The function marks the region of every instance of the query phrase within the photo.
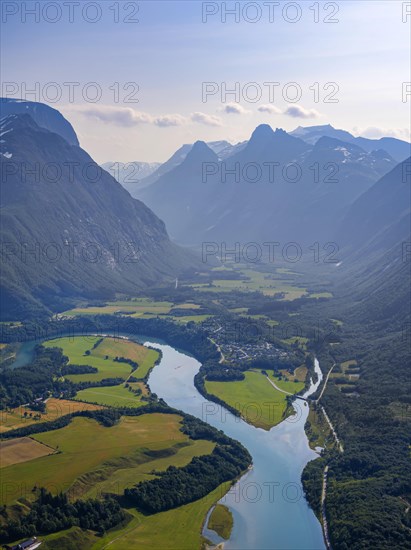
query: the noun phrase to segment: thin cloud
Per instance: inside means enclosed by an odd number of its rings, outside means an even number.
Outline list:
[[[106,123],[110,123],[124,127],[132,127],[141,124],[153,123],[153,118],[147,113],[136,111],[130,108],[125,108],[105,106],[89,106],[85,108],[80,107],[75,109],[80,112],[83,116],[96,119]]]
[[[357,135],[368,138],[373,139],[378,139],[382,137],[391,137],[403,140],[410,141],[411,137],[410,129],[404,128],[391,129],[379,127],[368,127],[364,129],[360,129],[355,127],[353,131]]]
[[[108,123],[123,127],[131,127],[143,124],[150,124],[162,128],[183,126],[191,122],[189,121],[215,127],[222,126],[222,121],[218,116],[210,115],[200,112],[195,112],[191,114],[189,118],[179,114],[150,115],[149,113],[136,111],[130,108],[107,106],[77,106],[71,109],[80,113],[81,115]]]
[[[258,107],[258,111],[263,113],[274,114],[282,114],[282,112],[279,108],[269,104],[265,104],[267,105],[262,105]]]
[[[153,122],[156,126],[163,127],[177,126],[181,126],[187,123],[187,119],[179,114],[169,114],[171,115],[166,115],[155,117],[153,118]]]
[[[200,112],[195,112],[191,114],[191,121],[210,126],[222,126],[222,122],[220,118],[214,115],[210,115]]]
[[[71,109],[86,117],[95,119],[105,123],[113,124],[117,126],[126,127],[133,127],[142,124],[151,124],[162,128],[169,127],[182,126],[188,122],[184,116],[177,114],[167,114],[154,116],[145,112],[136,111],[130,108],[107,106],[77,106]]]
[[[317,118],[321,116],[317,110],[313,109],[307,109],[298,105],[294,105],[287,108],[282,114],[289,116],[293,118],[301,118],[305,119],[310,118]]]
[[[222,109],[223,112],[227,114],[245,115],[250,113],[250,111],[246,110],[242,105],[235,103],[227,103]]]

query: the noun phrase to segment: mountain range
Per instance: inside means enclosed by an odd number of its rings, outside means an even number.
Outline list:
[[[334,127],[329,124],[319,126],[303,127],[299,126],[293,131],[289,132],[290,135],[301,139],[310,145],[314,145],[322,137],[334,138],[344,142],[353,144],[358,146],[367,152],[378,150],[385,150],[395,161],[400,162],[408,158],[410,154],[410,144],[405,141],[389,137],[385,137],[378,139],[370,139],[362,137],[356,137],[349,132]],[[157,163],[131,162],[126,164],[114,162],[109,162],[102,164],[103,168],[110,171],[115,178],[127,188],[133,196],[138,197],[139,191],[155,182],[163,175],[182,163],[194,144],[183,144],[165,163]],[[209,148],[215,152],[220,160],[225,160],[245,148],[248,142],[247,140],[234,145],[225,140],[206,142]],[[123,167],[126,167],[126,173],[123,174]],[[138,179],[138,182],[132,181]]]
[[[20,319],[62,310],[78,299],[106,299],[118,292],[133,293],[149,285],[172,279],[197,262],[191,254],[181,249],[170,241],[164,223],[145,205],[132,197],[113,177],[99,167],[86,152],[77,145],[73,135],[68,142],[62,135],[69,126],[60,124],[61,115],[49,107],[35,108],[35,117],[31,116],[31,104],[23,114],[10,114],[1,118],[1,214],[2,267],[1,276],[1,314],[3,319]],[[34,121],[40,111],[49,128],[57,121],[56,133]]]
[[[131,163],[132,168],[148,174],[131,189],[143,202],[132,197],[124,187],[129,165],[118,163],[117,179],[123,179],[123,186],[109,173],[113,167],[106,164],[101,169],[81,147],[73,127],[59,112],[45,105],[32,102],[0,100],[2,115],[0,122],[2,271],[1,276],[1,315],[6,320],[60,311],[80,299],[106,299],[118,293],[133,293],[148,286],[173,279],[185,270],[199,267],[200,261],[193,254],[170,241],[167,229],[175,242],[198,247],[206,241],[226,242],[228,249],[236,243],[298,242],[301,246],[334,241],[344,252],[344,262],[339,270],[358,278],[359,286],[371,278],[382,288],[396,279],[396,288],[402,288],[406,280],[400,252],[410,242],[410,159],[398,161],[410,144],[389,138],[366,140],[328,126],[300,128],[290,133],[264,125],[257,126],[248,141],[233,145],[226,141],[206,143],[202,141],[184,145],[165,164]]]
[[[397,164],[396,160],[383,149],[367,151],[355,143],[323,135],[312,144],[281,129],[274,130],[269,125],[259,125],[245,144],[235,147],[228,156],[223,158],[204,142],[195,142],[178,165],[161,167],[149,177],[149,184],[140,190],[138,196],[165,222],[172,238],[181,244],[198,245],[205,241],[250,242],[274,241],[307,243],[332,241],[351,204]]]
[[[368,152],[375,150],[382,149],[389,153],[396,161],[400,162],[407,159],[410,154],[410,144],[405,141],[390,137],[383,137],[379,139],[371,139],[359,136],[355,137],[350,133],[346,131],[334,128],[330,125],[319,125],[321,126],[303,127],[299,127],[290,134],[302,139],[310,144],[314,144],[322,137],[330,137],[338,139],[347,143],[352,143],[357,145]]]

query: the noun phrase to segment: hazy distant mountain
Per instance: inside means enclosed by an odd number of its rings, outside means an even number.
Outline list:
[[[219,156],[224,151],[230,150],[234,147],[233,146],[232,144],[225,140],[221,140],[219,141],[207,142],[208,147],[209,147]]]
[[[164,224],[142,203],[134,198],[111,176],[99,167],[83,149],[70,144],[60,136],[38,126],[29,115],[8,115],[1,122],[1,158],[2,162],[1,199],[1,213],[2,268],[1,275],[1,311],[3,318],[14,319],[26,318],[46,311],[63,309],[76,298],[107,298],[117,292],[132,292],[160,281],[173,278],[194,261],[190,255],[170,242]]]
[[[348,132],[334,128],[330,125],[322,125],[320,126],[302,127],[300,126],[289,134],[301,139],[310,144],[314,144],[322,137],[329,137],[338,139],[350,143],[354,143],[363,149],[368,152],[381,149],[386,151],[395,160],[399,162],[407,159],[411,154],[411,143],[390,137],[385,137],[378,139],[370,139],[362,137],[355,137]]]
[[[182,243],[197,244],[207,241],[250,242],[280,241],[287,242],[330,241],[337,226],[351,203],[397,163],[384,151],[367,152],[356,145],[331,138],[321,138],[312,145],[279,129],[273,131],[269,125],[260,125],[253,133],[250,139],[242,148],[223,160],[203,142],[197,142],[181,164],[161,176],[152,184],[141,191],[140,197],[165,221],[171,237]]]
[[[79,142],[76,134],[71,124],[64,118],[60,112],[42,103],[20,100],[4,98],[0,98],[0,118],[13,114],[28,114],[35,121],[37,125],[61,136],[71,145],[79,146]]]
[[[132,196],[137,197],[138,193],[138,190],[147,185],[143,180],[149,176],[162,165],[159,163],[150,163],[135,161],[127,163],[113,162],[107,162],[101,165],[102,168],[110,173],[123,187],[129,191]]]
[[[182,163],[192,148],[194,144],[185,144],[177,150],[167,161],[162,164],[151,174],[146,177],[136,191],[135,197],[139,198],[139,191],[157,181],[162,176]],[[207,146],[218,155],[218,158],[223,159],[227,158],[242,149],[246,145],[246,141],[235,145],[230,144],[228,141],[222,140],[220,141],[207,142]]]

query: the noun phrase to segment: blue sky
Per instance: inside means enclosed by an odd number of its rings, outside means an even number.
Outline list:
[[[113,0],[97,2],[100,13],[89,2],[68,2],[74,11],[74,21],[70,22],[68,6],[60,2],[60,21],[50,22],[59,16],[54,2],[40,1],[39,22],[27,13],[24,23],[24,2],[2,2],[2,83],[9,83],[8,96],[44,101],[60,110],[74,125],[82,145],[97,161],[166,160],[182,143],[223,139],[235,142],[247,139],[255,126],[264,122],[290,131],[299,125],[328,124],[370,137],[393,135],[403,138],[409,137],[411,97],[406,104],[402,100],[403,82],[410,82],[410,39],[411,17],[403,24],[404,2],[367,0],[331,2],[272,2],[274,21],[270,21],[270,9],[265,2],[225,2],[227,8],[238,8],[239,23],[228,13],[224,23],[222,2],[183,1],[117,2]],[[240,98],[221,94],[224,84],[232,89],[239,82]],[[204,99],[202,93],[204,82],[213,82],[216,93]],[[71,102],[65,82],[79,82]],[[62,93],[57,102],[47,101],[46,93],[53,94],[57,89]],[[24,87],[32,89],[37,81],[41,92],[25,96]],[[324,103],[326,93],[333,92],[339,103]],[[269,97],[267,82],[276,82],[274,99]],[[250,95],[261,91],[261,98],[252,103]],[[130,100],[139,99],[138,103],[125,102],[126,94],[133,93]],[[80,91],[85,85],[90,94],[89,101]],[[91,101],[96,90],[102,93],[97,102]],[[315,86],[319,93],[318,101],[313,100]],[[339,22],[325,23],[327,15]],[[302,93],[295,103],[292,92]],[[124,22],[126,15],[139,22]],[[90,4],[86,14],[81,13],[85,4]],[[115,22],[115,9],[118,9],[119,22]],[[309,7],[318,4],[318,14]],[[26,0],[26,8],[37,3]],[[115,102],[116,82],[119,94]]]

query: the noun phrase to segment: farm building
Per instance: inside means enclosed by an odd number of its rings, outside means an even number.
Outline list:
[[[34,538],[29,539],[11,547],[12,546],[5,546],[5,550],[33,550],[39,547],[42,543],[42,542],[37,539],[37,537],[32,537]]]

